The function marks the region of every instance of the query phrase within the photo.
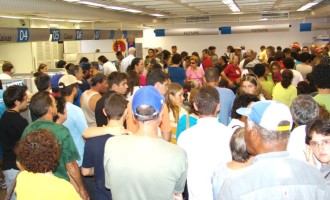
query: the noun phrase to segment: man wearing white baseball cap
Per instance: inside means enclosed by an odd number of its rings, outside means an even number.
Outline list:
[[[245,124],[245,139],[248,152],[255,157],[253,161],[252,165],[240,171],[237,176],[226,179],[217,199],[228,199],[232,200],[241,199],[311,199],[330,199],[329,189],[326,184],[320,172],[314,167],[305,162],[291,158],[286,150],[292,124],[292,118],[289,108],[284,104],[274,101],[261,101],[255,103],[249,108],[240,108],[236,112],[248,118]]]

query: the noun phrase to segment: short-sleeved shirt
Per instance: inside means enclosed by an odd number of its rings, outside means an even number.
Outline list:
[[[81,199],[79,195],[76,191],[72,184],[64,180],[52,175],[47,175],[39,173],[34,173],[26,171],[23,171],[17,175],[17,181],[15,189],[17,197],[17,199],[47,199],[70,200],[79,200]]]
[[[94,173],[96,182],[94,191],[95,193],[95,199],[110,200],[111,200],[111,192],[107,189],[105,187],[105,179],[103,162],[104,158],[104,149],[106,142],[113,135],[107,134],[105,135],[91,138],[86,141],[85,148],[85,153],[84,155],[82,167],[85,168],[90,168],[94,167]]]
[[[84,130],[88,128],[87,122],[84,115],[83,111],[77,106],[69,102],[66,102],[67,118],[63,125],[68,128],[75,144],[79,153],[80,157],[81,158],[83,158],[85,142],[84,142],[82,134]],[[78,166],[80,167],[82,163],[82,159],[78,162]]]
[[[28,125],[28,121],[24,118],[18,113],[14,111],[10,111],[6,110],[3,114],[0,120],[0,143],[2,144],[3,156],[3,162],[2,169],[5,170],[14,169],[18,169],[16,165],[16,155],[14,152],[14,148],[17,142],[19,141],[24,130]]]
[[[190,79],[191,80],[197,81],[200,87],[201,85],[202,87],[203,77],[205,73],[202,67],[197,67],[198,70],[197,71],[193,71],[195,70],[191,67],[188,67],[186,71],[186,77]]]
[[[170,66],[169,68],[168,66],[168,72],[171,82],[174,82],[180,84],[182,86],[184,85],[184,81],[186,77],[186,74],[184,69],[180,67],[174,67]]]
[[[236,65],[230,64],[222,71],[225,73],[229,80],[233,81],[231,82],[236,82],[237,79],[241,77],[241,73],[240,68]]]
[[[59,163],[54,175],[60,178],[62,178],[68,181],[69,181],[69,177],[67,173],[66,164],[77,160],[81,160],[77,149],[75,144],[69,131],[65,126],[58,124],[55,123],[51,121],[40,119],[39,119],[34,122],[31,123],[24,131],[22,137],[23,138],[29,133],[32,131],[42,129],[46,129],[51,131],[54,135],[58,141],[61,147],[61,153]]]
[[[289,107],[290,107],[291,104],[294,98],[295,99],[297,96],[297,90],[295,86],[291,85],[287,88],[284,88],[281,83],[277,83],[274,88],[273,91],[273,100],[275,100],[283,103]]]
[[[181,148],[164,140],[133,135],[125,135],[112,137],[108,140],[105,146],[104,162],[105,174],[105,186],[111,189],[113,199],[120,200],[132,200],[149,199],[158,200],[173,199],[173,192],[179,193],[183,192],[187,174],[187,157],[185,151]]]
[[[314,98],[315,101],[320,104],[325,106],[329,113],[330,111],[330,94],[317,94]]]

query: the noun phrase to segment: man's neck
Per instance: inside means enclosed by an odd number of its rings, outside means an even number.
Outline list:
[[[67,102],[73,103],[74,101],[74,96],[72,93],[70,96],[65,96],[64,98],[66,103]]]
[[[47,114],[39,118],[40,119],[46,120],[49,121],[53,121],[53,116],[51,114],[47,113]]]
[[[139,126],[138,130],[134,135],[140,136],[147,137],[155,139],[159,139],[160,137],[158,135],[158,127],[159,127],[157,123],[149,121],[142,123],[143,122],[138,122],[139,124]]]
[[[207,85],[211,86],[216,87],[219,85],[219,82],[207,82]]]
[[[20,113],[20,110],[18,106],[15,107],[8,110],[14,111],[18,113]]]
[[[318,94],[330,94],[330,89],[328,88],[324,89],[318,88]]]
[[[286,151],[287,149],[287,139],[286,141],[272,142],[265,142],[259,146],[259,148],[255,151],[257,151],[257,155],[266,153],[277,152]]]

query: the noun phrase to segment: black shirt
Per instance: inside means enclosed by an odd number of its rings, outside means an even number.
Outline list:
[[[20,139],[24,130],[28,125],[28,121],[19,114],[18,112],[10,110],[6,110],[3,114],[0,120],[0,140],[2,145],[3,153],[3,164],[2,169],[5,170],[14,169],[18,169],[16,165],[16,156],[14,152],[14,148],[16,144]]]
[[[116,92],[112,90],[110,90],[97,101],[95,109],[95,113],[96,123],[98,127],[102,127],[103,125],[107,125],[108,121],[107,117],[104,115],[103,111],[105,100],[107,97]]]

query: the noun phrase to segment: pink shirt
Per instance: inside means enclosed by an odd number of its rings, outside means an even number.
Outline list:
[[[198,71],[194,71],[192,68],[193,67],[188,67],[186,71],[186,75],[188,79],[197,81],[200,86],[202,86],[202,82],[204,74],[204,71],[202,67],[197,67]]]

